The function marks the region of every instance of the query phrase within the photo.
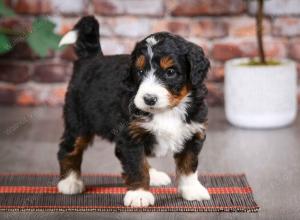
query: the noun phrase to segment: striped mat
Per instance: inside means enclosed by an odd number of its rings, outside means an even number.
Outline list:
[[[86,185],[86,193],[78,195],[63,195],[58,192],[56,186],[59,179],[57,174],[0,174],[0,210],[5,211],[75,211],[126,212],[130,212],[134,211],[141,212],[257,212],[259,208],[254,200],[251,187],[249,185],[244,174],[225,174],[215,175],[211,174],[205,175],[201,175],[199,178],[202,184],[207,187],[212,199],[208,201],[187,201],[182,199],[178,193],[174,183],[176,178],[172,177],[172,185],[164,187],[151,187],[151,192],[155,194],[156,201],[154,206],[143,208],[129,208],[123,206],[123,198],[126,191],[122,178],[118,175],[106,174],[87,174],[82,176]]]

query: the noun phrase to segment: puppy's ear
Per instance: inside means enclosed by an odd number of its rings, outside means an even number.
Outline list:
[[[210,63],[208,59],[206,58],[202,49],[202,48],[193,43],[190,43],[189,41],[188,46],[189,50],[187,56],[188,61],[190,65],[190,80],[192,85],[194,86],[198,85],[202,83],[206,77],[209,69],[210,67]]]
[[[135,68],[134,67],[137,57],[137,52],[139,49],[141,45],[141,43],[139,42],[137,43],[136,43],[135,47],[132,52],[130,56],[131,58],[129,66],[127,70],[127,73],[125,79],[123,80],[123,84],[126,90],[133,92],[137,90],[137,83],[134,77]]]

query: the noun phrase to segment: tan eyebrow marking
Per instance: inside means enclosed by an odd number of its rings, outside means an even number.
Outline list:
[[[160,67],[165,70],[173,66],[174,64],[174,62],[172,58],[168,56],[164,56],[166,57],[162,57],[160,61]]]
[[[139,69],[143,69],[145,66],[146,60],[144,55],[140,55],[137,59],[135,63],[135,66]]]

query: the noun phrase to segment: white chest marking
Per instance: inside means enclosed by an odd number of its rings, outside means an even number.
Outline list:
[[[175,153],[179,152],[183,149],[185,141],[190,139],[195,133],[200,132],[205,132],[205,125],[201,123],[193,122],[189,124],[184,121],[186,113],[186,109],[188,101],[188,95],[182,102],[181,104],[171,110],[158,113],[154,113],[152,120],[147,122],[141,123],[142,127],[146,129],[155,135],[157,143],[154,147],[154,154],[157,156],[165,156],[169,152]]]

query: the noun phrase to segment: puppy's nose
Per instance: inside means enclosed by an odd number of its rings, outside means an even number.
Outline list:
[[[152,106],[156,104],[158,98],[157,97],[157,96],[149,94],[145,94],[143,97],[144,101],[146,105]]]

